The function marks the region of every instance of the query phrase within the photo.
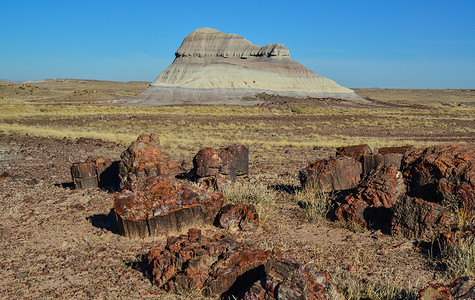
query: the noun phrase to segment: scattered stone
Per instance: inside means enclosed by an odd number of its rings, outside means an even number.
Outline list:
[[[361,180],[362,167],[361,163],[350,157],[344,156],[339,156],[339,157],[318,161],[311,163],[305,168],[299,171],[299,177],[302,187],[307,188],[316,188],[324,192],[341,191],[356,188]]]
[[[467,244],[474,243],[475,241],[475,226],[472,226],[472,227],[466,230],[454,230],[445,232],[441,234],[439,238],[441,248],[442,247],[449,247],[454,244]]]
[[[223,228],[228,229],[234,230],[239,229],[245,231],[254,231],[258,228],[259,224],[259,217],[255,208],[253,205],[240,203],[241,204],[233,204],[227,205],[222,208],[218,214],[217,219],[219,226]]]
[[[366,155],[371,155],[372,151],[370,147],[366,144],[360,144],[362,145],[357,145],[340,147],[336,149],[336,155],[339,156],[346,156],[351,157],[358,161],[361,161],[362,157]]]
[[[40,181],[36,178],[32,178],[32,179],[26,181],[27,184],[31,185],[35,185],[39,184]]]
[[[173,181],[176,175],[183,171],[176,162],[171,159],[161,151],[159,136],[155,133],[149,134],[141,134],[121,155],[121,159],[119,169],[121,180],[120,189],[127,189],[131,191],[140,191],[147,185],[147,181],[158,176],[165,177]]]
[[[130,237],[135,237],[156,236],[180,231],[185,228],[206,224],[212,224],[224,201],[222,194],[214,193],[209,193],[202,189],[195,187],[175,184],[165,178],[156,177],[155,182],[144,188],[140,191],[135,192],[127,190],[114,194],[114,209],[117,218],[119,234]]]
[[[203,148],[196,154],[193,160],[193,169],[191,173],[198,177],[217,177],[223,174],[225,178],[235,181],[237,176],[240,176],[248,174],[249,156],[249,149],[247,146],[237,145],[236,145],[218,149],[208,148]]]
[[[395,204],[393,208],[394,214],[392,222],[391,234],[395,235],[399,234],[411,239],[429,239],[439,232],[446,232],[457,226],[458,222],[457,217],[445,207],[436,203],[425,201],[421,199],[405,196]]]
[[[96,170],[94,162],[79,162],[74,164],[70,167],[71,171],[72,179],[74,184],[77,189],[83,189],[98,188],[98,182]]]
[[[223,186],[227,183],[226,179],[222,177],[206,177],[204,178],[198,178],[197,182],[201,188],[214,190],[215,191],[220,191]]]
[[[440,145],[426,148],[410,150],[405,156],[403,162],[403,173],[406,178],[410,189],[409,191],[410,195],[441,204],[448,207],[464,207],[469,210],[475,208],[475,144],[460,144]]]

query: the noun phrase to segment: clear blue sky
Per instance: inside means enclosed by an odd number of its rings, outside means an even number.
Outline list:
[[[432,88],[475,88],[475,0],[417,0],[277,1],[186,1],[109,1],[69,0],[55,1],[3,0],[0,7],[0,78],[12,80],[37,80],[47,78],[78,78],[129,81],[135,80],[152,81],[173,61],[175,52],[185,36],[200,27],[210,27],[229,33],[239,34],[255,44],[282,43],[288,47],[293,58],[310,69],[347,87]]]

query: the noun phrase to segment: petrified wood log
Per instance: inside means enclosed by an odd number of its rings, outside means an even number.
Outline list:
[[[198,177],[216,177],[220,174],[233,181],[235,181],[237,176],[248,174],[249,156],[249,149],[247,146],[237,145],[236,145],[218,149],[208,148],[203,148],[196,154],[193,160],[193,166],[192,174]]]
[[[361,161],[361,158],[365,155],[371,155],[372,151],[370,147],[366,144],[360,144],[362,145],[357,145],[340,147],[336,149],[336,155],[339,156],[346,156],[351,157],[358,161]]]
[[[405,196],[393,206],[394,216],[393,216],[391,232],[394,235],[400,234],[409,239],[432,239],[437,233],[450,231],[451,229],[456,227],[458,223],[457,217],[446,208],[439,204],[422,200],[422,199]]]
[[[98,182],[96,170],[94,162],[79,162],[73,164],[70,169],[74,185],[79,189],[83,189],[96,188],[98,187]]]
[[[404,155],[399,153],[388,153],[384,154],[365,155],[362,157],[363,167],[363,173],[366,174],[370,173],[371,171],[376,169],[380,164],[391,164],[395,166],[399,169],[401,168],[401,162],[403,158]]]
[[[389,226],[391,222],[391,211],[387,209],[390,208],[405,194],[406,189],[402,175],[394,165],[390,164],[379,164],[376,169],[371,171],[363,180],[358,187],[356,191],[346,197],[343,202],[335,211],[336,218],[343,221],[350,221],[358,224],[363,227],[367,227],[367,221],[375,226],[380,227]]]
[[[179,166],[178,163],[172,160],[161,151],[160,143],[158,135],[155,132],[150,134],[141,134],[128,148],[128,149],[121,154],[120,168],[121,188],[133,191],[139,191],[149,184],[147,181],[152,178],[159,176],[173,180],[176,175],[183,171]]]
[[[361,179],[362,167],[361,163],[350,157],[344,156],[337,157],[326,160],[322,160],[311,163],[305,168],[299,171],[299,177],[302,187],[307,188],[317,188],[324,192],[338,191],[352,189],[357,187]]]
[[[270,259],[265,266],[266,277],[262,277],[251,286],[245,294],[243,299],[263,300],[268,299],[328,299],[343,300],[345,298],[342,292],[338,290],[337,286],[330,281],[326,272],[319,272],[302,266],[298,264],[282,260]]]
[[[199,229],[190,229],[187,235],[173,236],[169,237],[165,246],[155,246],[149,253],[148,258],[152,268],[153,281],[158,287],[167,291],[182,292],[189,290],[200,290],[203,295],[213,297],[220,296],[225,299],[242,298],[248,296],[257,296],[253,292],[251,287],[260,287],[258,294],[263,290],[267,295],[273,297],[261,299],[344,299],[334,284],[329,281],[326,273],[320,272],[305,268],[300,265],[282,260],[282,254],[276,249],[272,251],[250,248],[244,244],[236,241],[230,236],[225,234],[218,234],[211,238],[203,237]],[[261,283],[266,283],[267,278],[269,285]]]
[[[210,193],[200,188],[174,184],[166,179],[157,177],[155,182],[140,191],[134,192],[127,190],[114,194],[114,208],[117,218],[119,234],[131,237],[155,236],[179,231],[185,228],[205,224],[212,224],[217,214],[223,203],[223,198],[222,194],[214,193]]]
[[[402,166],[404,175],[407,179],[410,190],[410,195],[451,207],[464,207],[468,210],[475,209],[475,143],[469,144],[462,144],[440,145],[426,148],[410,150],[404,157]]]

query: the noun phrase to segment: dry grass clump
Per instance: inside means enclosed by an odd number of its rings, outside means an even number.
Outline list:
[[[248,183],[234,182],[236,183],[231,183],[223,187],[221,190],[226,200],[231,203],[242,203],[251,204],[257,206],[262,205],[275,204],[275,196],[265,185],[261,184],[252,184]]]
[[[318,189],[307,188],[297,191],[294,196],[294,201],[304,208],[304,218],[306,222],[313,223],[321,223],[326,220],[328,215],[332,208],[333,204],[333,197],[329,194],[322,191]]]
[[[259,222],[261,227],[267,228],[268,224],[268,220],[270,217],[272,208],[276,201],[275,191],[269,190],[267,186],[262,184],[256,184],[236,182],[235,183],[231,183],[221,188],[221,192],[223,193],[225,201],[235,204],[238,203],[245,203],[254,205],[259,215]]]
[[[442,248],[442,261],[445,265],[447,269],[446,268],[447,278],[452,279],[461,276],[475,276],[475,238],[469,238],[458,242],[454,242]]]
[[[343,291],[348,300],[365,299],[383,300],[390,299],[416,299],[417,297],[415,292],[407,291],[405,284],[401,279],[388,276],[383,278],[380,282],[370,282],[363,278],[363,276],[359,273],[352,273],[347,271],[343,271],[336,274],[333,273],[334,281],[338,283],[338,287]]]

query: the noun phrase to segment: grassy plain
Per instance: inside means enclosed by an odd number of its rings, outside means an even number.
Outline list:
[[[228,202],[242,201],[256,204],[262,220],[258,234],[237,233],[238,238],[258,247],[278,247],[294,258],[318,269],[328,271],[350,299],[368,298],[373,299],[414,298],[416,292],[432,279],[444,283],[458,270],[455,260],[449,264],[449,272],[436,267],[428,254],[408,241],[389,237],[380,232],[349,230],[325,220],[324,215],[329,208],[323,194],[295,191],[299,185],[297,174],[308,162],[334,155],[335,147],[363,143],[369,144],[373,150],[380,147],[411,144],[421,146],[451,142],[475,142],[475,90],[415,90],[355,89],[361,96],[373,99],[376,105],[365,107],[344,107],[330,101],[324,105],[298,101],[250,107],[223,106],[130,107],[113,105],[112,100],[135,95],[148,86],[147,82],[132,82],[128,83],[61,79],[36,83],[20,84],[0,82],[0,175],[4,171],[11,175],[0,182],[3,212],[0,221],[0,252],[3,280],[0,290],[5,295],[36,298],[61,296],[72,298],[156,298],[158,292],[140,270],[140,256],[165,238],[151,238],[135,241],[118,236],[110,225],[111,194],[104,191],[79,192],[63,188],[62,184],[70,181],[69,167],[71,163],[92,156],[104,156],[116,159],[141,132],[158,131],[165,152],[189,168],[194,154],[202,147],[219,147],[237,143],[250,145],[250,177],[224,191]],[[104,140],[83,142],[76,141],[80,137]],[[469,271],[473,264],[472,259],[463,264]],[[216,232],[217,228],[205,228],[209,232]]]

